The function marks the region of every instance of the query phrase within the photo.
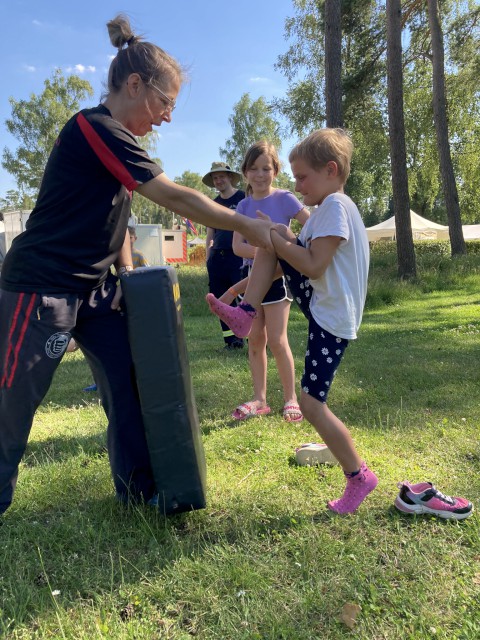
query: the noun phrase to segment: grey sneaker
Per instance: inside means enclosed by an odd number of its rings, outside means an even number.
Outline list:
[[[295,449],[295,459],[298,464],[304,466],[313,466],[321,464],[338,464],[338,462],[325,443],[306,443]]]

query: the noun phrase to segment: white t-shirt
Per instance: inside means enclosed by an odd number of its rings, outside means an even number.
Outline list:
[[[299,238],[303,246],[309,248],[312,241],[318,237],[335,236],[342,238],[337,250],[325,272],[320,278],[310,281],[313,290],[310,309],[315,321],[334,336],[347,339],[355,339],[361,322],[367,290],[369,259],[369,246],[365,228],[357,207],[347,195],[340,193],[335,193],[326,197],[322,204],[313,211],[301,231]]]

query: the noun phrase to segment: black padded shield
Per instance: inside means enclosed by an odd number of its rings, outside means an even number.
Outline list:
[[[127,310],[129,337],[136,375],[145,430],[156,486],[159,496],[159,509],[168,514],[202,508],[206,506],[206,464],[191,379],[184,330],[179,284],[175,269],[167,266],[138,268],[122,276],[122,288]]]

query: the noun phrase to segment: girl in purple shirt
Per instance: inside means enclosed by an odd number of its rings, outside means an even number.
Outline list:
[[[303,417],[296,398],[294,362],[287,335],[287,327],[291,301],[283,276],[273,282],[272,286],[266,295],[254,321],[248,343],[249,362],[251,371],[254,391],[254,399],[239,405],[232,414],[235,419],[241,420],[257,415],[268,414],[271,410],[266,401],[267,371],[267,343],[275,359],[283,389],[284,400],[283,415],[287,422],[299,422]],[[247,152],[241,168],[247,184],[247,197],[238,204],[236,212],[255,219],[257,210],[264,212],[275,222],[289,226],[292,218],[296,219],[303,225],[309,216],[309,212],[295,196],[288,191],[274,188],[272,184],[280,169],[280,162],[275,147],[268,142],[260,141],[251,146]],[[235,253],[244,259],[245,276],[247,275],[255,256],[256,249],[239,233],[234,232],[233,247]]]

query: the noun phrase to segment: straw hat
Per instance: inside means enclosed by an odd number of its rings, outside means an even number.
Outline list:
[[[223,162],[213,162],[210,171],[202,178],[202,182],[208,186],[213,188],[214,186],[212,178],[212,174],[218,172],[223,172],[231,174],[231,178],[232,186],[236,187],[242,178],[241,174],[231,169],[229,165]]]

